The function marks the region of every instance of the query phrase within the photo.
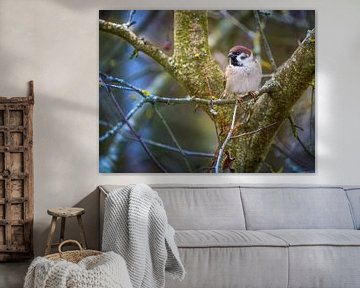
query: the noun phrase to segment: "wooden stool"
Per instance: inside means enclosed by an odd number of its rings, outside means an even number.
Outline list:
[[[84,208],[72,207],[74,208],[51,208],[47,210],[47,213],[52,216],[51,224],[47,242],[46,250],[45,251],[45,255],[48,255],[51,251],[51,247],[57,247],[60,243],[64,241],[65,226],[66,222],[66,218],[73,217],[77,217],[78,222],[80,229],[80,233],[81,243],[84,249],[87,247],[85,235],[84,227],[81,216],[85,213]],[[61,217],[61,221],[60,242],[52,244],[52,240],[54,235],[58,217]]]

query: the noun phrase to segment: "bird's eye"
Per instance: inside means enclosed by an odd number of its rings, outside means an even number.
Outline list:
[[[239,59],[243,60],[247,58],[249,56],[247,55],[243,55],[239,57],[241,58]]]

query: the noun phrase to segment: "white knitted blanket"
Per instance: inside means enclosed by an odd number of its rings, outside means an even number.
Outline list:
[[[109,194],[105,201],[105,207],[104,224],[102,246],[102,251],[113,251],[121,255],[126,261],[131,281],[134,288],[160,288],[165,287],[165,271],[170,274],[173,278],[181,280],[185,277],[185,272],[179,256],[178,249],[174,241],[174,229],[168,224],[166,213],[164,209],[162,201],[156,191],[152,190],[149,186],[142,184],[123,187]]]
[[[82,288],[94,287],[103,288],[132,288],[132,287],[124,259],[120,256],[112,252],[108,252],[97,256],[90,256],[83,259],[77,264],[63,260],[57,261],[52,260],[42,257],[38,257],[34,259],[29,268],[25,278],[24,288]]]

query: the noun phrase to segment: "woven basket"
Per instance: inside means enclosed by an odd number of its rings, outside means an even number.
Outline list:
[[[58,248],[59,253],[56,253],[45,256],[47,259],[56,261],[57,260],[65,260],[70,262],[77,263],[83,259],[89,256],[94,256],[102,254],[102,252],[94,250],[87,250],[83,249],[81,245],[78,241],[74,240],[66,240],[61,243]],[[75,244],[79,247],[79,250],[69,251],[67,251],[63,252],[62,249],[63,245],[68,244],[70,243]]]

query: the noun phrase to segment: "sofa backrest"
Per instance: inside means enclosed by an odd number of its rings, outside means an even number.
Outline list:
[[[169,223],[177,230],[245,230],[245,221],[243,212],[239,186],[230,185],[224,186],[208,185],[210,186],[200,185],[150,185],[159,195],[163,202]],[[102,185],[100,188],[100,222],[102,224],[104,209],[104,201],[108,194],[125,186],[123,185]],[[100,224],[100,233],[102,233],[102,225]]]
[[[243,204],[247,230],[278,229],[355,229],[350,203],[345,191],[342,188],[330,187],[241,187],[241,196]]]
[[[156,190],[163,201],[165,209],[167,213],[169,223],[177,230],[242,230],[246,229],[240,194],[240,190],[238,186],[227,186],[223,187],[211,185],[213,186],[160,186],[152,185],[153,189]]]
[[[158,192],[163,201],[169,222],[176,230],[232,230],[293,229],[360,229],[360,188],[345,190],[340,187],[295,187],[245,186],[227,185],[223,186],[215,185],[151,185],[152,188]],[[112,186],[101,186],[101,190],[110,193],[120,186]]]

